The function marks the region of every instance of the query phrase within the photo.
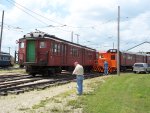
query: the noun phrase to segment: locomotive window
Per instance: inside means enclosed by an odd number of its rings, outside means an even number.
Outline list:
[[[99,58],[103,58],[105,57],[101,54],[100,53]]]
[[[40,48],[46,48],[46,43],[44,42],[40,42]]]
[[[20,48],[24,48],[24,42],[21,42],[20,44]]]
[[[115,55],[111,55],[111,60],[115,60]]]

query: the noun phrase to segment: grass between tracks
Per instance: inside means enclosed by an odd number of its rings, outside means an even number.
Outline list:
[[[26,73],[25,69],[2,69],[4,70],[0,70],[0,74],[6,74],[9,73],[7,74],[12,73],[19,73],[26,74]]]
[[[25,74],[26,73],[25,69],[21,68],[19,68],[19,65],[15,64],[17,65],[12,66],[14,67],[2,68],[0,70],[0,74],[14,73],[20,73]],[[15,70],[15,68],[16,68],[16,69]]]

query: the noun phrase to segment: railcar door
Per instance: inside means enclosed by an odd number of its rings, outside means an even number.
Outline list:
[[[61,61],[62,65],[67,64],[67,45],[66,44],[62,44],[61,47],[62,60]]]
[[[29,40],[27,41],[27,45],[26,49],[27,47],[26,54],[26,61],[29,62],[35,62],[35,41],[33,40]]]

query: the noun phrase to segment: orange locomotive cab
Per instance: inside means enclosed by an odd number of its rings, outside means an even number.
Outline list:
[[[115,49],[111,49],[106,52],[99,52],[98,54],[98,58],[97,63],[95,63],[93,67],[94,69],[94,71],[101,72],[101,73],[104,72],[104,61],[107,61],[108,63],[108,69],[109,73],[115,72],[117,68],[117,64],[116,59],[117,50]]]

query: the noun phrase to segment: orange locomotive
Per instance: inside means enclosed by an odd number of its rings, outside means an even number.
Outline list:
[[[95,63],[93,67],[94,71],[100,72],[104,72],[104,61],[107,61],[108,63],[108,72],[111,73],[116,71],[117,69],[116,54],[117,50],[115,49],[111,49],[106,52],[99,52],[98,55],[98,60],[95,61]]]

